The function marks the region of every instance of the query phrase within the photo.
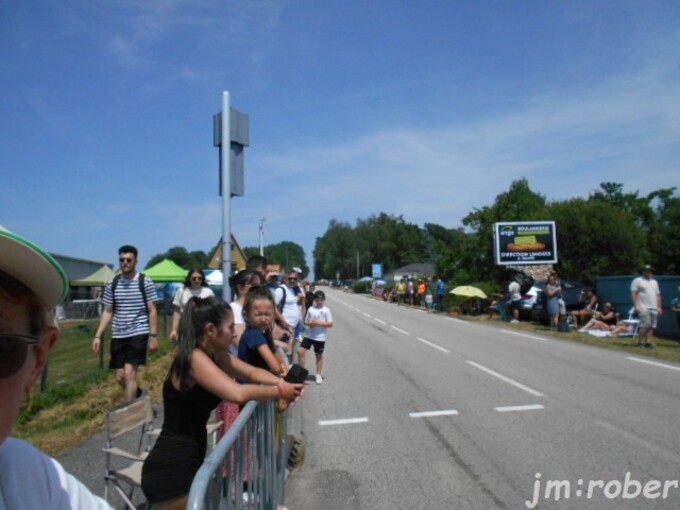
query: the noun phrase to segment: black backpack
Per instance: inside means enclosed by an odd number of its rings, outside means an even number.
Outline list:
[[[145,307],[144,308],[148,316],[148,302],[146,294],[145,285],[145,274],[140,272],[138,280],[140,292],[141,292],[143,297]],[[122,275],[119,274],[114,277],[112,281],[111,288],[113,304],[112,305],[114,313],[115,311],[115,305],[116,301],[115,296],[115,291],[118,284]]]

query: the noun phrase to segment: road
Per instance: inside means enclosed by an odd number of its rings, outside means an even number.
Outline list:
[[[573,508],[680,509],[680,365],[519,331],[432,314],[324,288],[334,319],[325,355],[325,379],[322,385],[310,384],[302,401],[306,442],[305,462],[288,478],[286,504],[291,510],[468,509]],[[307,365],[313,371],[313,355]]]

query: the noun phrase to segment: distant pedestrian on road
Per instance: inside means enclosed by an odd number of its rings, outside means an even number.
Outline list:
[[[124,245],[118,251],[121,274],[106,284],[103,296],[104,310],[92,346],[93,352],[98,353],[101,345],[101,336],[112,321],[112,336],[110,348],[111,356],[109,367],[116,370],[116,379],[123,389],[126,401],[133,400],[138,394],[137,373],[139,365],[146,365],[147,347],[150,354],[158,350],[157,315],[155,303],[158,299],[154,282],[143,274],[136,271],[138,252],[134,246]]]
[[[639,319],[639,338],[638,347],[655,348],[655,344],[653,340],[653,332],[657,325],[657,319],[662,313],[662,298],[658,283],[652,276],[652,266],[646,265],[639,270],[643,274],[633,280],[631,286],[632,300]]]
[[[9,437],[20,411],[23,397],[28,395],[29,407],[31,393],[47,364],[49,354],[59,339],[60,332],[52,310],[68,295],[68,278],[61,266],[50,255],[34,244],[0,227],[0,509],[111,510],[110,506],[102,499],[94,495],[58,462],[23,440]]]
[[[181,312],[188,301],[193,297],[208,298],[206,297],[214,296],[214,292],[209,288],[202,268],[192,268],[188,273],[183,286],[176,291],[173,298],[173,305],[172,328],[170,335],[170,339],[174,344],[177,340],[177,334]]]
[[[327,337],[327,329],[333,326],[333,320],[331,310],[325,306],[325,293],[319,289],[314,295],[314,305],[307,311],[304,322],[308,328],[299,348],[298,353],[301,365],[305,368],[306,362],[306,354],[313,346],[316,358],[316,384],[322,384],[323,380],[323,355],[325,348]]]

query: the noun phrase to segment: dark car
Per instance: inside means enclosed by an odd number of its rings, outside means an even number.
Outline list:
[[[563,279],[559,282],[562,288],[562,299],[564,300],[568,314],[572,311],[577,310],[583,306],[581,299],[581,295],[584,289],[584,285],[576,281]],[[547,298],[543,290],[547,281],[536,281],[534,285],[539,290],[536,297],[534,305],[531,311],[531,315],[533,320],[547,324],[550,321],[547,312],[546,300]]]

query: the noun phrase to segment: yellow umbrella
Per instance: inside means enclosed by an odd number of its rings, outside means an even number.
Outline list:
[[[464,286],[459,286],[451,290],[450,293],[456,295],[467,297],[478,297],[484,299],[488,297],[482,290],[478,288],[473,286],[463,285]]]

